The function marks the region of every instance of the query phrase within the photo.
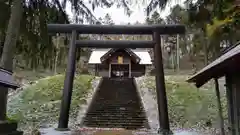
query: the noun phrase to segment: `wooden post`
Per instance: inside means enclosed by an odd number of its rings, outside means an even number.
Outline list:
[[[228,131],[231,132],[228,134],[235,135],[234,124],[234,107],[233,102],[232,83],[232,76],[227,74],[225,77],[226,81],[226,95],[227,99],[228,113],[228,123],[229,123],[228,127]]]
[[[131,69],[132,71],[131,66],[131,62],[130,60],[129,67],[129,78],[133,77],[132,76],[131,73],[132,75]]]
[[[5,121],[6,119],[7,105],[7,100],[8,92],[8,88],[6,88],[2,86],[0,86],[0,124],[1,122],[1,121]]]
[[[180,60],[179,55],[180,57],[179,52],[180,54],[179,49],[179,34],[177,34],[177,51],[176,49],[177,53],[177,72],[181,71],[180,70],[180,61],[179,58]]]
[[[111,78],[111,72],[112,74],[111,67],[111,63],[109,63],[109,78]]]
[[[215,88],[217,99],[218,111],[219,115],[218,113],[219,116],[220,124],[221,135],[225,135],[224,128],[224,121],[223,116],[221,103],[221,99],[220,95],[219,86],[218,79],[216,78],[214,78],[215,84]]]
[[[158,108],[159,116],[160,132],[161,132],[165,135],[169,134],[171,132],[170,130],[168,113],[168,109],[166,92],[165,83],[164,72],[162,60],[162,55],[161,46],[160,35],[158,31],[156,32],[154,32],[153,39],[156,43],[154,49],[154,60],[156,76],[156,88],[157,96]]]
[[[71,39],[70,46],[68,54],[68,61],[65,78],[64,85],[63,94],[62,98],[60,114],[58,126],[59,129],[66,129],[68,128],[69,112],[71,101],[72,91],[74,78],[76,59],[76,45],[75,43],[77,34],[76,31],[72,31],[72,35]]]
[[[98,68],[97,65],[98,64],[94,65],[95,71],[95,76],[97,76],[97,71],[98,73],[97,68]]]

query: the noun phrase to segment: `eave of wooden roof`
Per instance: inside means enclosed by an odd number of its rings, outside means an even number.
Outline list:
[[[15,89],[19,88],[19,85],[16,84],[13,78],[12,73],[11,71],[8,71],[2,68],[0,68],[0,85],[5,87]]]
[[[151,57],[148,51],[149,50],[143,49],[131,49],[131,51],[132,51],[140,58],[142,59],[140,60],[139,64],[144,65],[152,65]],[[111,50],[110,48],[108,49],[96,49],[92,50],[90,57],[88,61],[88,64],[100,64],[102,63],[100,59],[100,58],[110,50]]]
[[[114,48],[111,49],[105,54],[100,58],[101,62],[103,62],[110,57],[112,53],[116,52],[116,51],[120,49],[112,49]],[[139,63],[141,59],[141,58],[137,56],[134,52],[129,49],[125,48],[127,49],[122,49],[124,50],[132,57],[134,57],[136,63]]]
[[[211,63],[189,78],[187,81],[187,82],[196,83],[194,84],[198,87],[200,87],[206,83],[211,79],[214,78],[218,78],[223,76],[226,74],[226,70],[228,70],[232,68],[235,68],[235,64],[237,64],[236,62],[232,62],[237,60],[240,61],[240,42],[238,42],[235,47],[230,50],[229,51],[222,55]]]

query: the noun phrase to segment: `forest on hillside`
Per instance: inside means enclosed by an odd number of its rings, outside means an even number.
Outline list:
[[[119,8],[124,8],[127,15],[131,15],[131,5],[136,5],[142,3],[139,1],[132,2],[127,0],[121,1],[108,1],[104,0],[94,1],[88,1],[92,6],[90,10],[82,0],[77,0],[73,1],[67,0],[56,0],[52,1],[48,0],[2,0],[0,3],[0,41],[1,45],[0,52],[2,56],[1,65],[7,69],[11,68],[12,63],[15,69],[19,68],[27,70],[35,70],[44,69],[57,72],[57,67],[64,68],[66,64],[66,60],[68,49],[69,35],[48,35],[46,25],[49,23],[69,23],[88,24],[115,25],[109,14],[106,14],[104,18],[96,18],[94,15],[94,8],[99,7],[107,8],[117,4]],[[190,0],[185,1],[185,6],[176,5],[171,9],[171,13],[165,18],[161,18],[158,8],[163,9],[172,1],[151,0],[146,8],[148,15],[144,24],[182,24],[186,25],[187,31],[185,35],[164,35],[162,36],[165,53],[166,67],[171,68],[176,68],[177,61],[177,57],[191,63],[187,68],[191,68],[191,65],[202,67],[220,55],[225,48],[232,46],[239,40],[239,19],[240,13],[239,4],[233,0],[209,1],[199,0],[193,4]],[[88,57],[92,50],[84,48],[79,48],[77,58],[79,67],[83,67],[84,60],[80,59],[80,55]],[[123,38],[122,35],[100,35],[100,37],[107,40]],[[148,40],[152,37],[146,36],[132,36],[126,35],[124,39],[137,39]],[[83,40],[88,39],[98,39],[99,35],[81,35],[77,37]],[[66,11],[66,5],[68,1],[70,3],[72,12],[74,13],[74,17],[70,18]],[[130,25],[136,25],[140,23],[136,21],[136,24],[127,24]],[[179,42],[179,49],[176,47]]]

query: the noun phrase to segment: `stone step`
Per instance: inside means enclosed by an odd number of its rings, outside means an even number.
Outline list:
[[[129,109],[129,110],[133,109],[137,109],[142,110],[144,109],[144,107],[137,104],[135,105],[116,105],[118,106],[110,105],[102,105],[94,104],[90,107],[94,109],[95,108],[102,109],[100,108],[105,109],[114,109],[112,108],[119,109],[117,108],[121,109],[119,108],[123,109],[126,108],[124,109]]]
[[[144,119],[134,120],[120,120],[112,119],[114,120],[108,119],[85,119],[84,122],[86,122],[91,123],[89,122],[96,123],[127,123],[131,124],[136,123],[145,123],[148,121]]]
[[[137,113],[143,113],[141,112],[145,110],[143,109],[138,109],[140,108],[134,109],[135,108],[131,109],[121,108],[117,108],[113,109],[115,108],[110,109],[96,108],[92,108],[87,111],[91,112],[104,113],[128,113],[132,114]]]
[[[135,129],[142,128],[146,127],[149,124],[145,115],[143,106],[141,103],[141,99],[138,94],[135,85],[134,87],[133,79],[117,80],[112,79],[112,80],[108,79],[104,79],[96,94],[95,98],[92,102],[90,107],[86,115],[83,119],[83,125],[91,127],[114,128],[126,128]]]
[[[133,115],[140,116],[138,115],[143,114],[142,111],[137,111],[123,110],[122,111],[116,110],[117,111],[110,110],[101,111],[103,110],[97,110],[95,111],[89,111],[88,113],[96,115],[102,115],[107,114],[105,115],[109,114],[110,116],[110,114],[115,115],[119,114],[124,115]]]
[[[133,115],[119,114],[114,114],[116,115],[112,114],[104,114],[90,113],[91,114],[87,114],[86,117],[103,117],[107,119],[107,118],[111,117],[115,117],[120,119],[123,118],[145,118],[145,116],[140,114],[138,115]]]
[[[114,100],[109,100],[108,102],[108,99],[104,99],[106,100],[95,100],[94,102],[97,104],[102,105],[100,104],[105,105],[117,105],[115,106],[122,105],[135,105],[140,103],[136,101],[132,102],[134,101],[130,101],[126,99],[123,101],[117,101],[113,99]]]
[[[102,127],[107,128],[129,128],[127,129],[132,128],[136,128],[140,129],[138,128],[143,128],[145,127],[144,123],[139,123],[141,124],[137,123],[111,123],[113,122],[109,123],[101,123],[97,124],[99,123],[95,123],[89,122],[91,123],[86,123],[85,126],[90,127],[95,127],[104,128]]]
[[[97,101],[92,103],[95,103],[92,105],[101,106],[105,106],[105,107],[109,106],[113,106],[118,107],[119,105],[119,107],[123,106],[128,107],[142,107],[141,104],[142,103],[139,103],[135,102],[137,103],[125,102],[120,103],[118,102],[113,101],[111,102],[112,103],[108,102]]]
[[[108,97],[98,97],[94,100],[96,101],[100,101],[108,103],[108,102],[113,101],[118,103],[122,103],[123,101],[123,103],[130,102],[137,102],[135,101],[139,99],[139,98],[134,96],[133,94],[131,97],[129,97],[122,95],[123,97],[120,97],[117,98],[112,95]],[[123,100],[121,99],[124,97],[125,100]]]
[[[119,120],[119,118],[120,117],[111,116],[113,117],[106,116],[108,117],[99,116],[101,117],[97,116],[93,116],[91,117],[85,118],[85,120],[97,119],[102,120]],[[124,117],[124,119],[120,119],[122,121],[135,120],[133,121],[138,120],[146,120],[145,117]]]
[[[145,115],[139,114],[134,115],[122,114],[105,114],[107,113],[104,114],[90,113],[86,115],[87,116],[83,118],[92,117],[96,117],[100,118],[98,117],[107,118],[105,119],[115,117],[116,119],[127,118],[131,119],[135,119],[139,118],[140,119],[145,118],[146,119]]]
[[[97,118],[99,119],[93,118],[92,118],[85,119],[85,122],[96,122],[100,123],[99,122],[104,123],[108,122],[106,123],[131,123],[129,124],[134,123],[143,123],[147,122],[147,120],[142,118],[143,119],[113,119],[107,118],[109,119]]]
[[[133,104],[139,104],[139,102],[135,100],[138,100],[140,99],[136,98],[136,99],[131,98],[133,99],[129,99],[125,98],[124,100],[120,99],[114,99],[116,98],[112,99],[106,99],[108,98],[104,99],[100,99],[102,100],[95,99],[94,103],[95,102],[98,104],[103,103],[111,105],[116,104],[116,105],[120,104],[118,105],[122,105],[126,104],[124,105]],[[134,100],[136,101],[132,101],[130,100]]]
[[[92,104],[92,106],[97,107],[119,107],[132,108],[132,107],[137,108],[143,108],[143,106],[139,103],[128,103],[116,104],[118,103],[114,104],[114,102],[112,103],[100,103],[100,100],[99,102]]]
[[[97,100],[105,100],[109,99],[112,100],[116,100],[121,99],[121,96],[124,96],[126,100],[133,100],[133,101],[139,98],[135,96],[137,95],[128,93],[127,95],[127,93],[125,94],[120,93],[122,94],[115,94],[107,93],[110,95],[99,95],[99,97],[97,97]]]

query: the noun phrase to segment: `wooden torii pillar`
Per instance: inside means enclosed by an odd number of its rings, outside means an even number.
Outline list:
[[[161,40],[160,35],[158,31],[155,31],[153,37],[153,39],[156,43],[154,47],[154,59],[155,71],[156,77],[155,75],[156,84],[156,88],[158,109],[159,116],[160,132],[164,134],[169,134],[170,132],[169,120],[168,113],[168,106],[166,92],[165,82],[162,56],[161,44]],[[166,111],[161,111],[164,110]]]
[[[63,92],[63,96],[61,104],[61,108],[58,126],[59,129],[67,129],[68,127],[69,112],[71,101],[73,82],[75,69],[76,53],[76,47],[93,48],[154,48],[154,56],[155,62],[154,62],[156,70],[156,86],[158,107],[159,117],[160,130],[164,135],[171,132],[169,124],[167,101],[165,86],[164,73],[162,58],[161,46],[160,35],[163,34],[185,34],[185,25],[133,25],[135,26],[127,25],[89,25],[67,24],[48,24],[49,33],[72,33],[72,37],[71,39],[68,58],[68,62]],[[130,34],[153,35],[153,41],[147,41],[125,40],[120,40],[115,41],[111,40],[107,41],[91,40],[76,40],[77,34]]]

